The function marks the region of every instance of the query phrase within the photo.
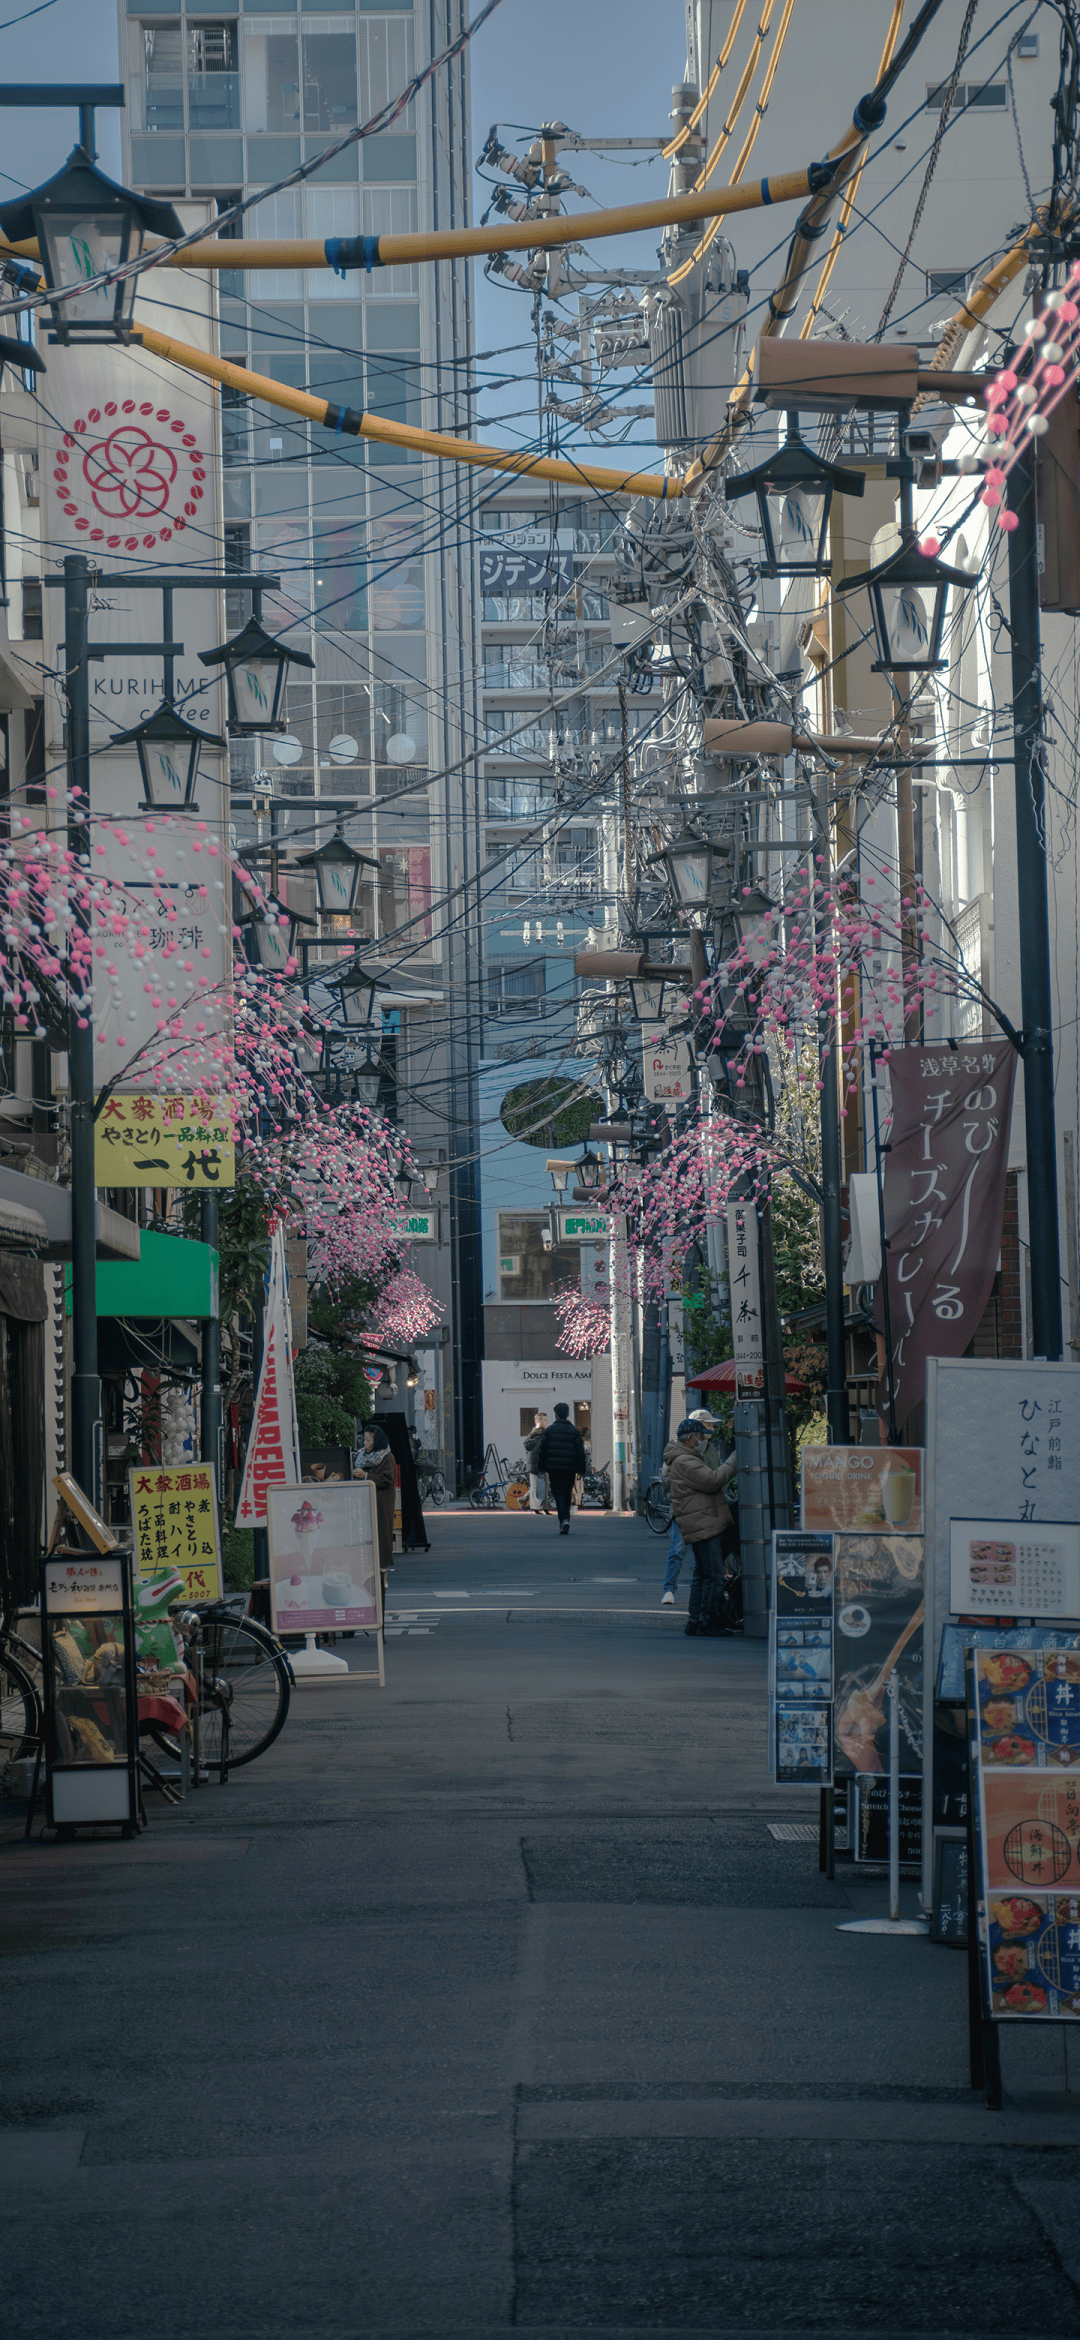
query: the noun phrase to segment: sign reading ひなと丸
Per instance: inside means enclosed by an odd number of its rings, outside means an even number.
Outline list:
[[[232,1187],[235,1183],[234,1123],[226,1101],[220,1098],[155,1094],[109,1095],[95,1122],[95,1175],[98,1185],[121,1187],[178,1185],[195,1188]]]
[[[143,1581],[174,1567],[184,1578],[187,1599],[220,1599],[222,1591],[220,1541],[216,1487],[211,1463],[169,1468],[149,1464],[128,1471],[136,1569]]]

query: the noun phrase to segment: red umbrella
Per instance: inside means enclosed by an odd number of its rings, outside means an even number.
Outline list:
[[[721,1391],[731,1395],[736,1395],[736,1364],[734,1359],[728,1359],[706,1369],[699,1375],[688,1379],[685,1384],[686,1389]],[[784,1382],[785,1390],[790,1393],[805,1394],[810,1386],[794,1375],[786,1375]]]

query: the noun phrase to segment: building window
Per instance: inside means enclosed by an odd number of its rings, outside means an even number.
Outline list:
[[[42,583],[40,579],[25,576],[22,580],[22,640],[27,641],[39,641],[43,639]]]
[[[954,93],[950,111],[977,109],[986,110],[1005,110],[1008,100],[1006,83],[969,84],[959,83]],[[940,113],[948,91],[949,83],[928,85],[924,110]]]
[[[178,24],[174,26],[144,26],[143,31],[144,55],[144,125],[147,132],[182,132],[184,127],[184,63],[182,30]]]
[[[302,109],[304,130],[341,132],[358,122],[355,28],[351,24],[348,30],[340,32],[304,31]]]
[[[235,20],[190,24],[187,29],[187,70],[189,127],[194,130],[234,130],[240,128],[240,78],[238,69],[237,28]]]
[[[1037,57],[1039,53],[1039,35],[1034,32],[1026,32],[1019,36],[1016,46],[1018,57],[1028,59]]]
[[[521,1015],[534,1019],[544,1013],[545,970],[543,961],[537,962],[487,962],[487,1010],[489,1017]]]
[[[549,1302],[557,1291],[571,1281],[577,1283],[580,1276],[580,1257],[578,1247],[554,1245],[550,1250],[545,1249],[542,1238],[548,1222],[546,1213],[500,1213],[498,1217],[499,1231],[499,1274],[500,1296],[504,1301]]]
[[[224,526],[225,569],[227,573],[240,573],[251,570],[251,532],[249,523],[229,523]],[[226,588],[226,628],[229,633],[240,630],[251,614],[251,592],[241,588]]]
[[[966,298],[968,287],[968,277],[965,271],[945,270],[931,270],[926,273],[927,298],[931,299],[942,298],[953,298],[959,302]]]

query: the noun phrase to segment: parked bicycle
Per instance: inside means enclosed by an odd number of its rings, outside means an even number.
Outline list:
[[[215,1602],[200,1603],[180,1611],[178,1621],[187,1661],[201,1686],[198,1714],[200,1767],[209,1771],[221,1767],[223,1751],[229,1770],[250,1762],[274,1744],[288,1715],[293,1677],[286,1652],[273,1633],[244,1612],[248,1596],[241,1594]],[[165,1753],[178,1760],[181,1751],[177,1735],[160,1723],[149,1724],[150,1734]]]
[[[659,1474],[649,1482],[642,1500],[642,1511],[649,1528],[658,1536],[666,1534],[670,1528],[672,1517],[670,1492]]]
[[[429,1503],[440,1508],[447,1500],[447,1484],[443,1473],[435,1461],[417,1461],[417,1481],[421,1504]]]
[[[610,1508],[612,1499],[609,1468],[605,1465],[596,1470],[589,1469],[583,1476],[583,1502],[586,1507]]]
[[[469,1491],[469,1504],[476,1509],[504,1507],[507,1487],[510,1482],[509,1464],[506,1459],[498,1455],[490,1442],[485,1452],[480,1481]]]

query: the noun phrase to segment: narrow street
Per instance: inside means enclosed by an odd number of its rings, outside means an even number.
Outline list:
[[[773,1789],[765,1773],[765,1651],[759,1643],[690,1641],[659,1601],[663,1547],[641,1524],[587,1515],[561,1543],[551,1522],[455,1511],[431,1517],[432,1553],[400,1562],[392,1582],[385,1693],[367,1683],[296,1690],[285,1733],[264,1759],[169,1811],[156,1798],[139,1841],[24,1847],[10,1806],[3,1850],[3,2292],[6,2328],[28,2340],[228,2333],[231,2340],[512,2334],[957,2335],[993,2326],[1064,2337],[1077,2329],[1080,2263],[1075,2216],[1080,2120],[1063,2095],[1060,2034],[1004,2033],[1006,2110],[993,2116],[967,2086],[964,1958],[919,1940],[843,1935],[839,1921],[885,1910],[881,1878],[819,1878],[816,1841],[777,1841],[768,1823],[816,1822],[816,1794]]]

